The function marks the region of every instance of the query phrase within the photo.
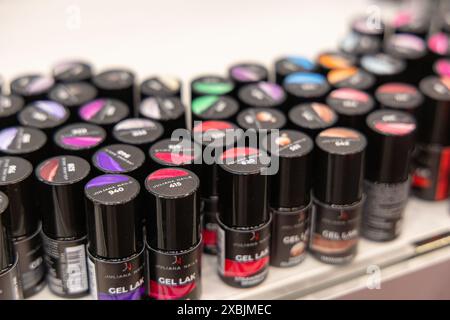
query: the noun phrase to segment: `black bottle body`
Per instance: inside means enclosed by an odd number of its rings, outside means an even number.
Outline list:
[[[270,256],[270,239],[272,218],[261,226],[245,228],[235,228],[226,226],[217,215],[218,226],[217,233],[218,269],[219,275],[224,282],[233,287],[246,288],[258,285],[266,279],[268,273]]]
[[[151,299],[164,300],[195,300],[200,298],[202,290],[201,281],[201,265],[202,243],[200,240],[195,246],[189,249],[180,251],[166,251],[154,249],[147,244],[147,294]]]
[[[442,147],[438,145],[428,145],[418,144],[414,153],[413,162],[412,192],[415,196],[424,200],[434,201],[438,201],[447,199],[449,195],[450,162],[450,147]]]
[[[308,244],[311,213],[312,209],[312,205],[311,204],[305,207],[288,209],[285,208],[271,209],[272,215],[271,247],[270,264],[277,267],[289,267],[294,266],[302,262],[305,258]]]
[[[313,255],[322,262],[330,264],[345,264],[351,262],[356,255],[359,237],[361,217],[363,208],[364,197],[359,201],[350,205],[329,205],[321,202],[315,199],[311,229],[310,248]]]
[[[139,300],[143,297],[145,289],[144,280],[145,269],[144,265],[145,257],[143,248],[141,251],[129,257],[121,259],[107,259],[96,256],[88,252],[88,260],[91,295],[95,300]]]
[[[14,250],[17,254],[19,259],[19,265],[20,277],[23,289],[23,294],[24,298],[28,298],[38,293],[44,288],[46,283],[45,278],[46,273],[44,261],[44,255],[41,236],[41,227],[39,227],[34,234],[25,237],[13,239],[13,244]]]
[[[17,256],[14,263],[12,266],[0,273],[0,300],[19,300],[23,298],[22,286],[20,281],[19,274],[19,269]]]
[[[387,241],[394,240],[400,234],[403,216],[408,199],[410,188],[410,179],[397,183],[381,183],[364,180],[364,189],[367,197],[364,206],[362,225],[361,231],[363,236],[369,240],[378,241]]]
[[[87,263],[86,262],[86,236],[78,238],[62,239],[54,239],[42,232],[45,255],[45,260],[47,268],[47,282],[50,290],[55,294],[62,297],[71,298],[81,297],[87,295],[89,291]]]

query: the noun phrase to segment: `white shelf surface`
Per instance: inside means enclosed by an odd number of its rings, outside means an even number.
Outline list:
[[[378,243],[361,239],[359,246],[358,255],[352,263],[344,266],[335,266],[324,264],[309,255],[300,265],[290,268],[279,268],[271,267],[266,281],[257,287],[244,289],[230,287],[221,281],[216,271],[216,257],[204,255],[202,263],[202,280],[203,290],[202,299],[229,299],[233,300],[254,299],[296,298],[308,295],[339,283],[343,283],[364,275],[369,266],[377,265],[381,268],[387,264],[392,264],[411,256],[414,252],[411,243],[450,230],[450,212],[448,202],[431,203],[411,198],[407,205],[402,233],[400,237],[392,242]],[[31,299],[60,299],[49,292],[47,288]],[[450,250],[443,250],[443,254],[450,258]],[[403,272],[409,272],[406,268]]]

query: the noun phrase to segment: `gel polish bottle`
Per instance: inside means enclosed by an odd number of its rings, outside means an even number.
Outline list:
[[[42,235],[45,253],[45,261],[48,269],[47,280],[50,290],[56,295],[68,298],[80,297],[88,294],[88,273],[86,259],[86,235],[85,214],[83,198],[83,189],[90,172],[90,167],[88,162],[80,157],[68,156],[58,156],[48,159],[40,164],[36,170],[36,175],[39,182],[39,190],[42,201],[41,213],[43,222],[43,230]]]
[[[28,298],[41,291],[45,285],[45,274],[44,255],[41,237],[41,225],[34,196],[36,191],[32,164],[26,160],[18,157],[0,157],[0,190],[4,192],[8,197],[9,201],[9,208],[7,213],[10,220],[10,234],[14,250],[14,254],[18,256],[18,263],[19,277],[22,285],[24,298]]]
[[[271,135],[263,140],[263,147],[273,157],[279,157],[279,169],[277,174],[269,177],[270,188],[269,203],[272,216],[272,227],[270,264],[277,267],[290,267],[298,264],[305,259],[309,236],[309,230],[312,207],[311,195],[312,179],[311,173],[312,167],[313,141],[306,134],[292,130],[281,130],[279,135]]]
[[[209,95],[205,95],[196,98],[192,100],[191,105],[191,115],[193,127],[195,126],[195,121],[205,121],[209,120],[234,122],[237,113],[240,107],[237,101],[233,98],[229,96]]]
[[[450,77],[443,77],[431,76],[422,80],[420,84],[420,89],[425,97],[425,102],[417,117],[418,123],[418,133],[416,149],[414,153],[413,166],[414,171],[412,181],[412,193],[419,198],[431,201],[438,201],[447,199],[449,195],[450,167]]]
[[[147,98],[152,97],[176,97],[181,98],[182,87],[182,83],[180,79],[176,77],[164,75],[155,75],[144,79],[140,86],[140,93],[141,101]]]
[[[24,100],[22,97],[11,94],[12,95],[0,94],[0,128],[4,128],[18,125],[18,121],[17,116],[24,107]]]
[[[218,182],[218,165],[216,160],[220,155],[224,148],[229,148],[234,146],[243,136],[243,132],[237,128],[237,126],[229,122],[223,121],[202,121],[193,128],[193,137],[196,142],[202,146],[202,152],[204,158],[200,166],[199,175],[201,183],[200,188],[201,203],[202,231],[203,249],[205,253],[213,254],[217,254],[217,215],[219,211],[218,205],[219,201]],[[207,161],[206,156],[211,156],[211,159]]]
[[[158,121],[162,124],[165,129],[166,137],[170,138],[174,130],[186,128],[185,106],[184,105],[179,97],[150,97],[141,101],[139,108],[139,115],[142,117]]]
[[[404,112],[392,110],[379,110],[370,114],[367,118],[367,137],[368,141],[364,187],[366,198],[363,215],[362,226],[362,235],[366,238],[376,241],[389,241],[395,239],[399,234],[404,210],[409,196],[410,184],[409,173],[415,139],[416,123],[413,116]]]
[[[105,97],[112,98],[120,100],[126,104],[130,109],[130,114],[133,114],[134,110],[135,102],[135,76],[133,72],[125,69],[110,69],[102,72],[96,75],[92,78],[92,82],[98,90],[99,97]]]
[[[228,75],[231,80],[235,83],[237,89],[239,89],[246,85],[255,83],[263,81],[268,81],[269,73],[266,67],[258,63],[248,62],[238,63],[233,65],[229,67],[228,71]]]
[[[23,98],[26,104],[30,103],[34,101],[46,99],[48,94],[54,85],[55,83],[53,78],[51,77],[39,74],[30,74],[18,77],[12,80],[10,84],[10,92],[15,95],[19,96]]]
[[[150,298],[161,300],[199,299],[201,294],[201,255],[202,251],[200,226],[199,197],[198,191],[200,182],[197,176],[189,170],[178,168],[164,168],[153,172],[146,178],[147,200],[148,205],[147,218],[147,242],[146,246],[147,254],[147,293]]]
[[[206,95],[217,95],[215,96],[231,95],[235,90],[235,84],[230,79],[217,75],[204,75],[196,78],[191,81],[191,101],[198,97]]]
[[[87,62],[83,61],[73,60],[69,60],[65,61],[60,61],[52,67],[52,74],[56,82],[61,83],[77,82],[81,81],[85,81],[89,82],[91,80],[93,73],[93,69],[91,64]]]
[[[333,264],[344,264],[352,261],[356,254],[364,200],[363,191],[363,185],[366,138],[356,130],[340,127],[336,127],[322,131],[316,138],[314,193],[314,207],[311,228],[310,250],[315,257],[324,263]]]
[[[23,298],[21,282],[19,275],[18,259],[16,254],[14,253],[12,241],[10,237],[9,226],[8,197],[2,192],[0,192],[0,300],[18,300]]]
[[[140,191],[140,186],[137,180],[128,176],[119,174],[105,174],[92,179],[85,185],[85,192],[88,234],[88,263],[91,294],[94,299],[103,300],[140,300],[144,292],[144,250],[140,220],[138,216],[136,200]]]
[[[246,288],[255,286],[263,282],[267,278],[270,256],[271,216],[268,209],[268,176],[263,173],[267,166],[261,159],[261,150],[249,147],[237,147],[226,150],[220,157],[223,163],[219,164],[219,213],[217,219],[218,226],[217,233],[218,271],[220,277],[227,284],[235,287]]]

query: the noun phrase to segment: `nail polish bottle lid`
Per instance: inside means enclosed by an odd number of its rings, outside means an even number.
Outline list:
[[[94,84],[100,91],[105,90],[109,91],[110,90],[118,90],[129,89],[134,85],[135,77],[133,72],[125,69],[110,69],[102,72],[94,76],[92,80]]]
[[[224,224],[230,227],[240,227],[244,228],[260,226],[269,220],[268,205],[268,192],[267,188],[268,180],[268,175],[264,174],[269,164],[268,158],[264,159],[260,150],[252,147],[238,147],[225,150],[221,156],[221,161],[224,163],[219,164],[219,196],[220,218]]]
[[[153,172],[147,177],[145,182],[147,205],[148,210],[145,214],[147,218],[147,241],[151,248],[168,251],[173,251],[186,250],[197,244],[200,239],[200,229],[199,196],[198,191],[200,182],[197,176],[192,172],[188,170],[180,168],[163,168]]]
[[[14,78],[10,84],[10,89],[11,93],[23,97],[27,103],[33,101],[33,100],[44,99],[55,84],[53,78],[45,75],[37,74],[29,74]]]
[[[268,77],[268,72],[267,68],[262,65],[258,63],[239,63],[231,66],[228,71],[229,78],[237,84],[242,85],[263,81],[267,81]]]
[[[145,155],[143,151],[135,146],[124,144],[113,144],[101,148],[95,152],[92,158],[92,164],[99,172],[113,174],[127,174],[139,181],[144,177],[141,174],[145,161]]]
[[[286,122],[286,116],[280,111],[275,109],[269,108],[247,108],[238,113],[236,120],[237,124],[244,130],[250,129],[259,130],[264,130],[279,129],[285,126]]]
[[[376,182],[385,183],[399,183],[407,180],[410,170],[410,162],[414,146],[416,129],[416,122],[413,116],[404,112],[393,110],[379,110],[371,113],[366,120],[368,129],[367,134],[368,146],[366,152],[366,179]]]
[[[405,83],[394,83],[387,83],[377,88],[375,93],[375,97],[381,108],[394,109],[400,111],[410,112],[411,114],[415,114],[418,110],[419,107],[423,104],[424,98],[422,94],[415,86]]]
[[[234,83],[229,79],[221,76],[215,75],[204,75],[191,80],[191,95],[193,99],[198,96],[207,95],[226,95],[231,93],[235,88]]]
[[[191,105],[193,120],[201,121],[208,120],[226,120],[231,121],[235,116],[239,109],[239,105],[237,101],[233,98],[229,96],[208,95],[204,95],[193,99]]]
[[[169,138],[167,139],[163,139],[153,144],[149,150],[149,156],[155,168],[164,167],[180,167],[192,170],[194,167],[198,159],[202,157],[201,147],[196,143],[189,140],[181,139],[183,140],[174,140]]]
[[[200,167],[199,174],[201,182],[201,196],[203,197],[218,196],[218,189],[217,162],[215,161],[225,149],[233,147],[243,136],[243,130],[238,129],[238,127],[230,122],[222,121],[211,121],[203,121],[193,128],[193,139],[202,146],[204,157]],[[213,161],[206,162],[205,155],[211,155]]]
[[[316,135],[321,131],[327,128],[334,126],[338,120],[338,116],[336,112],[331,108],[327,105],[322,103],[313,102],[311,103],[304,103],[296,106],[292,108],[289,112],[288,116],[292,126],[301,131],[303,131],[314,137]]]
[[[93,73],[92,66],[88,63],[83,61],[70,60],[66,61],[61,61],[54,65],[52,69],[52,73],[54,78],[57,82],[61,82],[65,83],[68,82],[89,81],[92,77]]]
[[[91,179],[85,186],[85,193],[89,252],[93,254],[104,258],[115,259],[128,257],[139,252],[142,248],[142,231],[140,225],[140,220],[137,211],[137,197],[140,191],[140,185],[138,181],[133,178],[126,175],[118,174],[106,174]]]
[[[365,149],[367,144],[366,139],[360,132],[352,129],[341,127],[335,127],[322,131],[316,138],[316,153],[314,163],[315,168],[314,185],[314,195],[321,202],[332,205],[348,205],[359,201],[362,197],[363,190],[362,185],[364,174],[364,160]]]
[[[327,73],[331,70],[348,68],[355,65],[357,60],[355,56],[345,53],[337,51],[335,52],[331,51],[327,51],[319,54],[316,61],[317,64],[323,72]]]
[[[165,75],[158,75],[147,78],[141,83],[140,88],[141,95],[144,97],[180,97],[181,93],[182,82],[179,78]]]
[[[48,100],[37,100],[27,105],[18,115],[18,119],[21,125],[41,129],[51,133],[56,128],[64,124],[69,118],[70,114],[68,109],[62,105],[56,102]]]
[[[281,109],[283,105],[286,100],[286,94],[283,89],[280,85],[273,83],[261,81],[263,82],[260,82],[246,85],[240,89],[238,93],[238,97],[242,107],[250,108],[254,107],[258,108],[263,107],[273,107]]]
[[[278,157],[279,165],[279,169],[276,175],[269,176],[270,190],[269,201],[271,208],[293,208],[307,206],[310,202],[310,197],[312,182],[312,177],[311,172],[312,168],[313,142],[311,138],[305,134],[294,130],[281,130],[277,136],[273,134],[265,138],[263,142],[263,148],[268,151],[272,158]]]
[[[49,96],[50,99],[59,103],[70,109],[72,114],[77,112],[77,110],[73,110],[92,100],[95,99],[98,93],[95,87],[89,83],[85,82],[71,82],[67,83],[62,83],[58,84],[50,91]]]
[[[15,259],[12,246],[12,241],[10,235],[10,230],[8,204],[8,197],[2,192],[0,192],[0,273],[12,266],[14,263]]]
[[[357,123],[361,117],[364,117],[374,108],[375,104],[374,99],[367,93],[361,90],[350,88],[340,88],[332,91],[328,96],[326,100],[327,104],[338,114],[339,120],[342,123],[345,118],[345,122],[351,123],[355,125],[361,125]],[[362,123],[364,120],[362,118]],[[347,126],[348,124],[344,124]]]
[[[65,155],[50,158],[44,161],[36,168],[35,172],[38,182],[38,191],[40,196],[43,230],[46,235],[55,239],[64,238],[80,237],[86,234],[84,195],[84,186],[88,178],[90,171],[90,165],[86,160],[75,156]]]
[[[21,126],[15,126],[6,128],[0,131],[0,152],[6,155],[17,156],[27,159],[33,164],[37,164],[45,156],[45,152],[47,145],[47,137],[45,133],[39,129]]]
[[[134,145],[139,148],[146,153],[151,144],[157,140],[162,136],[164,131],[163,126],[159,122],[147,119],[137,118],[129,118],[122,121],[115,125],[112,132],[114,139],[120,143],[124,143]]]
[[[38,229],[39,223],[39,217],[35,203],[35,195],[36,189],[33,174],[33,168],[30,162],[22,158],[10,156],[0,157],[0,190],[8,196],[9,202],[9,210],[11,218],[10,222],[11,226],[11,236],[17,238],[29,235],[33,233]]]
[[[450,77],[429,76],[422,80],[419,85],[421,91],[425,97],[424,107],[419,111],[418,118],[420,122],[419,129],[418,142],[429,144],[437,144],[442,146],[446,146],[450,145]]]
[[[4,128],[10,126],[17,125],[17,114],[23,109],[24,105],[24,100],[22,97],[15,95],[8,95],[0,93],[0,127]]]
[[[381,21],[375,21],[369,16],[364,15],[356,17],[352,22],[351,27],[352,31],[358,34],[376,37],[382,40],[385,30],[385,24]]]
[[[129,114],[129,108],[126,104],[121,101],[116,99],[105,98],[101,98],[90,101],[79,108],[78,113],[80,118],[84,121],[101,126],[113,125],[126,118]]]

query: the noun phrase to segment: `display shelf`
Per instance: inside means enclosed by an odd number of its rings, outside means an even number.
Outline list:
[[[446,231],[450,231],[450,218],[448,202],[431,203],[411,198],[406,209],[402,235],[393,242],[378,243],[365,240],[360,241],[357,258],[351,263],[344,266],[333,266],[324,264],[309,255],[300,265],[290,268],[279,268],[271,267],[266,281],[257,287],[246,289],[234,288],[227,285],[221,281],[216,272],[216,258],[209,255],[203,255],[202,276],[203,291],[202,299],[230,299],[234,300],[253,299],[294,299],[311,296],[327,288],[348,283],[367,274],[367,268],[374,265],[383,268],[400,263],[414,256],[416,252],[414,242],[427,238]],[[46,287],[42,292],[31,299],[62,299],[50,293]],[[434,255],[442,255],[450,257],[450,250],[442,250]],[[407,264],[397,275],[409,272]],[[347,286],[346,290],[352,290]]]

